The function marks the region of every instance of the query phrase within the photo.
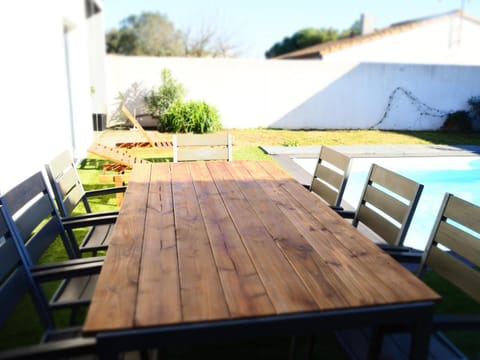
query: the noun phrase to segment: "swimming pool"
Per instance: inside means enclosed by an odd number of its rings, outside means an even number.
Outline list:
[[[480,157],[404,157],[400,158],[353,158],[351,171],[344,195],[344,200],[356,208],[371,164],[374,163],[399,173],[424,185],[424,188],[405,241],[406,245],[423,250],[426,244],[445,192],[450,192],[463,199],[480,206]],[[315,168],[316,159],[293,159],[300,165],[312,174]]]

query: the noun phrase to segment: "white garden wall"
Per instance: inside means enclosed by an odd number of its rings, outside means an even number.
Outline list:
[[[133,57],[109,55],[107,59],[107,99],[111,114],[115,109],[116,97],[136,82],[147,91],[160,84],[162,69],[166,68],[186,87],[188,99],[205,100],[219,110],[225,128],[237,128],[274,127],[278,128],[351,129],[366,128],[423,130],[428,129],[438,129],[443,122],[447,113],[467,108],[467,101],[470,97],[480,95],[480,67],[470,66],[392,64],[370,63],[323,62],[316,60],[264,60]]]

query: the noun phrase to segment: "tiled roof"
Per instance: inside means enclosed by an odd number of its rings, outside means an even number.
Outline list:
[[[461,10],[456,10],[444,14],[396,23],[386,28],[381,29],[369,34],[340,39],[312,46],[275,57],[274,59],[290,59],[313,58],[320,58],[324,55],[360,44],[368,42],[410,30],[434,22],[450,17],[459,16],[463,16],[463,18],[474,22],[480,25],[480,20],[466,14]]]

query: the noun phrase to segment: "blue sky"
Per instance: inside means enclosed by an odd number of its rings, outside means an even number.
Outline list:
[[[275,43],[303,28],[309,27],[320,28],[332,28],[343,31],[348,28],[365,13],[374,15],[376,28],[386,27],[393,23],[439,14],[460,8],[462,0],[296,0],[222,0],[104,0],[104,21],[106,30],[117,27],[120,21],[130,15],[138,15],[145,11],[155,11],[166,15],[176,28],[184,31],[189,30],[193,33],[202,27],[208,26],[218,33],[223,33],[230,44],[235,45],[239,56],[249,58],[264,58],[264,53]],[[465,10],[469,15],[480,18],[480,0],[463,0]]]

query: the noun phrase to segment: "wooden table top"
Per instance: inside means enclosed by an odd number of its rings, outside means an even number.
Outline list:
[[[320,311],[439,300],[439,296],[374,244],[271,161],[236,161],[224,162],[160,163],[135,166],[131,174],[127,191],[84,326],[84,332],[130,329],[177,324]]]

